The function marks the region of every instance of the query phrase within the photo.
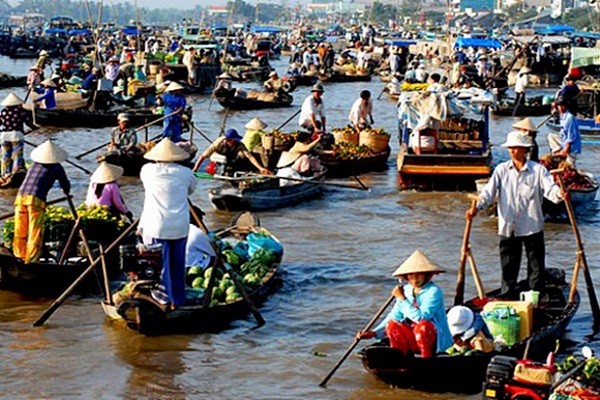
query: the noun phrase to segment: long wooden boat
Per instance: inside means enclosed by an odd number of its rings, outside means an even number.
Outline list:
[[[596,123],[595,119],[587,118],[576,118],[583,143],[596,144],[600,143],[600,123]],[[560,132],[560,121],[558,117],[554,117],[545,124],[549,129],[555,132]]]
[[[319,74],[319,80],[323,82],[336,83],[359,82],[366,82],[371,81],[371,74],[361,75],[350,75],[335,73],[330,74]]]
[[[18,87],[22,87],[26,86],[27,82],[27,78],[26,76],[18,77],[6,74],[0,74],[0,88]]]
[[[142,334],[151,335],[178,332],[215,332],[226,328],[231,321],[245,317],[250,311],[247,303],[242,299],[225,302],[212,303],[206,307],[201,304],[181,306],[172,311],[168,311],[165,306],[155,301],[148,289],[159,282],[141,281],[134,295],[115,305],[102,300],[101,305],[106,315],[113,320],[124,321],[128,328],[135,330]],[[268,266],[269,270],[255,289],[248,293],[250,300],[256,305],[260,304],[280,286],[281,280],[278,274],[283,253],[277,255],[276,259]],[[239,227],[234,225],[227,228],[213,233],[213,236],[222,238],[231,237],[244,240],[247,234],[256,231],[256,227]],[[272,234],[273,239],[277,240]]]
[[[250,110],[274,108],[291,107],[294,98],[290,95],[287,95],[279,100],[270,102],[253,99],[249,99],[215,93],[215,97],[223,108],[237,110]]]
[[[0,189],[12,189],[19,188],[24,179],[26,175],[26,170],[20,170],[13,173],[7,178],[0,178]]]
[[[591,208],[596,198],[599,187],[597,182],[593,181],[593,186],[586,188],[569,189],[570,199],[574,211],[576,215],[586,214]],[[542,206],[544,214],[547,219],[558,220],[568,219],[566,207],[564,202],[556,204],[546,199],[544,199]]]
[[[550,300],[544,308],[534,308],[534,323],[532,336],[502,350],[470,355],[459,355],[439,354],[430,358],[422,358],[418,356],[405,356],[398,350],[390,347],[387,338],[368,346],[360,351],[360,357],[365,368],[385,383],[394,387],[409,388],[432,392],[479,393],[485,380],[486,369],[492,358],[497,355],[503,355],[521,358],[529,341],[529,359],[544,360],[549,352],[554,350],[557,339],[562,337],[581,303],[577,292],[573,303],[568,303],[569,285],[565,282],[563,270],[547,270],[553,274],[552,280],[546,282],[546,289]],[[464,304],[475,311],[481,311],[474,300]],[[487,294],[491,298],[499,294],[499,289]]]
[[[319,79],[320,78],[316,75],[308,75],[305,74],[301,75],[297,75],[293,77],[294,82],[295,86],[313,86]]]
[[[383,171],[388,167],[387,162],[391,152],[391,148],[389,146],[383,151],[375,153],[368,157],[364,157],[353,160],[342,160],[332,158],[326,155],[322,155],[320,158],[321,162],[327,169],[327,175],[330,177],[334,177],[339,178],[352,176],[361,173],[376,171]]]
[[[551,104],[542,104],[543,96],[537,96],[526,100],[525,104],[520,106],[514,116],[544,116],[550,114],[551,110]],[[514,99],[505,99],[507,100],[502,100],[498,103],[498,107],[492,110],[492,113],[499,116],[512,116],[514,108]]]
[[[114,151],[108,152],[98,157],[98,162],[105,161],[109,163],[120,166],[124,169],[123,176],[130,176],[139,177],[141,169],[148,161],[144,157],[144,151],[138,148],[138,151],[132,152],[120,152]],[[192,161],[196,155],[198,148],[193,144],[184,149],[189,152],[189,159],[179,162],[193,169],[193,165]]]
[[[221,188],[210,189],[209,194],[209,200],[216,209],[229,211],[248,210],[263,210],[283,207],[299,203],[314,198],[322,192],[322,186],[327,174],[327,170],[308,178],[303,182],[289,182],[285,185],[281,185],[282,178],[257,178],[251,174],[246,177],[232,179],[238,186],[228,185]]]

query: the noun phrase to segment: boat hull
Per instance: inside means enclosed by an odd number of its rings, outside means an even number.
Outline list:
[[[294,97],[290,96],[286,99],[282,101],[272,102],[268,102],[259,100],[251,99],[244,99],[244,98],[216,95],[217,100],[223,108],[237,110],[252,110],[261,109],[276,108],[291,107]]]
[[[63,110],[55,109],[49,110],[41,108],[36,108],[35,112],[36,124],[43,126],[68,127],[81,127],[96,128],[118,126],[117,117],[119,113],[126,113],[129,117],[129,122],[131,126],[140,126],[154,121],[164,116],[158,114],[154,114],[149,110],[135,110],[131,109],[127,110],[103,111],[73,110]]]
[[[331,75],[319,75],[319,80],[323,82],[334,83],[360,82],[366,82],[371,81],[371,75],[350,75],[338,74],[336,73]]]
[[[330,177],[334,177],[339,178],[352,176],[361,173],[376,171],[382,171],[388,168],[387,161],[391,152],[389,145],[384,151],[377,153],[371,157],[354,160],[334,160],[325,158],[321,158],[321,162],[327,169],[327,175]]]

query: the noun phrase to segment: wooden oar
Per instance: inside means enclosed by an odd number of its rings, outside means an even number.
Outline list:
[[[385,84],[384,85],[381,91],[377,97],[377,100],[380,100],[381,97],[385,91],[386,87],[387,87],[387,83]]]
[[[92,173],[92,172],[82,166],[79,165],[67,159],[68,160],[65,160],[66,163],[71,165],[79,169],[89,175],[93,174]],[[38,145],[29,141],[25,140],[24,141],[25,143],[33,147],[37,147]]]
[[[74,225],[70,233],[67,241],[63,249],[63,251],[59,259],[58,263],[59,265],[63,264],[64,261],[66,257],[68,250],[70,247],[75,235],[78,230],[79,226],[81,223],[81,218],[76,216],[76,220]]]
[[[63,201],[70,197],[73,197],[70,195],[66,196],[65,196],[55,199],[46,202],[46,206],[58,203]],[[13,212],[7,213],[0,216],[0,221],[13,217],[15,214],[14,210]]]
[[[275,129],[277,131],[279,131],[284,127],[294,118],[301,112],[301,108],[300,108],[290,117]]]
[[[139,222],[138,218],[116,239],[107,247],[105,251],[101,251],[100,256],[93,261],[71,285],[63,292],[59,298],[55,300],[49,308],[34,322],[33,326],[36,327],[43,325],[63,303],[82,280],[88,275],[101,260],[102,255],[110,252],[114,248],[128,235],[133,231]]]
[[[464,293],[465,269],[469,251],[469,240],[472,223],[472,219],[467,219],[466,222],[461,250],[461,256],[458,269],[457,276],[457,281],[454,301],[454,305],[461,305],[464,301]],[[470,211],[473,212],[477,211],[476,210],[477,203],[474,199],[472,202]]]
[[[165,119],[171,116],[179,113],[183,111],[184,110],[180,110],[166,115],[162,117],[152,121],[135,129],[134,131],[137,132],[164,120]],[[80,159],[85,156],[103,148],[110,144],[110,142],[111,141],[103,143],[103,144],[96,147],[78,155],[74,157],[79,160]]]
[[[193,122],[189,122],[190,128],[191,126],[192,131],[196,131],[198,133],[206,140],[211,144],[214,142],[207,136],[198,128],[197,128]]]
[[[318,386],[325,387],[327,383],[341,365],[344,362],[361,340],[355,336],[353,343],[349,347],[333,368],[321,382]],[[395,299],[395,298],[392,294],[365,327],[361,332],[366,332],[372,330],[372,328],[383,313]]]
[[[363,185],[362,187],[348,184],[305,179],[289,177],[285,177],[273,175],[253,174],[249,174],[249,176],[254,177],[258,177],[272,179],[280,179],[311,184],[353,189],[362,190],[369,190],[369,188]],[[216,179],[232,181],[244,181],[249,179],[247,178],[235,178],[218,175],[213,177]]]

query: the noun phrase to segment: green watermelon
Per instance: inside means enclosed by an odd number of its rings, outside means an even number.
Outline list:
[[[204,278],[200,277],[198,277],[194,279],[191,286],[194,288],[205,288],[204,285]]]

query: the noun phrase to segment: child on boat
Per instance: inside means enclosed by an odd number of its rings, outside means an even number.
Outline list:
[[[403,279],[408,280],[408,284],[400,285],[394,288],[392,294],[397,298],[394,307],[383,321],[372,331],[360,332],[356,335],[358,339],[366,339],[376,337],[380,339],[385,336],[389,337],[391,347],[399,349],[404,354],[419,354],[424,358],[431,357],[436,353],[442,353],[451,346],[453,342],[446,317],[442,289],[430,280],[435,274],[445,272],[417,250],[394,272],[393,276],[399,277],[401,284]]]
[[[447,318],[450,331],[454,341],[453,348],[458,351],[478,350],[485,352],[490,352],[494,350],[493,342],[493,338],[485,322],[480,314],[475,312],[464,306],[454,306],[448,311]]]

